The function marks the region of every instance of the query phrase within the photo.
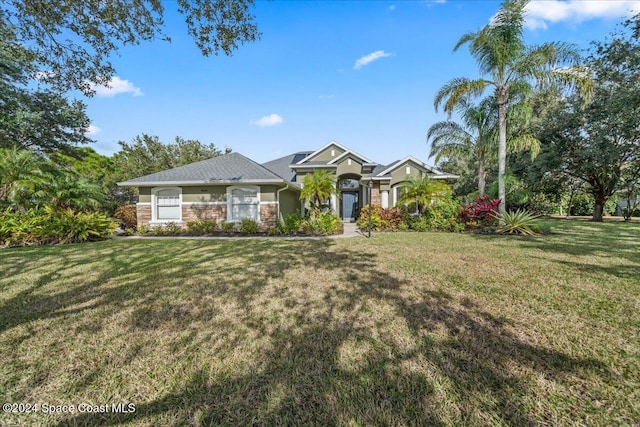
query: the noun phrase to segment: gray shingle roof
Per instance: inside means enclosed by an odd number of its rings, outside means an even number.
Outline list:
[[[280,176],[287,181],[291,182],[295,182],[295,178],[296,174],[290,167],[291,164],[294,164],[300,161],[313,152],[311,151],[304,151],[291,154],[268,162],[261,164],[265,167]]]
[[[279,182],[284,179],[270,170],[248,158],[238,153],[230,153],[225,155],[186,165],[129,180],[119,184],[128,185],[163,182],[192,182],[205,183],[228,182],[267,181]]]

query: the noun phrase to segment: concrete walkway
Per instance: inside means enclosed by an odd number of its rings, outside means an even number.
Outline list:
[[[343,226],[344,226],[344,230],[343,234],[328,236],[331,238],[341,238],[360,237],[362,236],[356,224],[357,223],[344,223]]]

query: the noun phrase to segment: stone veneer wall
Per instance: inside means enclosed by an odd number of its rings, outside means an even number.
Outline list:
[[[182,205],[182,222],[186,224],[186,222],[190,221],[208,219],[215,219],[218,225],[227,219],[227,205],[200,205],[196,204],[194,205]],[[260,215],[263,228],[274,227],[277,222],[277,204],[260,204]],[[144,225],[147,226],[152,219],[151,209],[151,205],[137,205],[136,208],[138,226]]]
[[[141,225],[148,226],[148,224],[152,219],[151,205],[143,205],[137,204],[136,206],[137,226],[140,227]]]
[[[260,216],[263,228],[273,227],[276,226],[277,220],[277,204],[260,204]]]
[[[212,219],[216,220],[218,225],[227,219],[227,208],[226,204],[214,205],[206,205],[196,204],[186,205],[182,204],[182,220],[185,224],[189,221]]]
[[[381,205],[382,203],[380,188],[380,182],[378,181],[374,181],[371,194],[371,201],[373,205]]]

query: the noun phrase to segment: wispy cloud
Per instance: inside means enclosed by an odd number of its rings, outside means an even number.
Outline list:
[[[528,29],[547,29],[549,23],[555,23],[566,21],[577,23],[594,19],[603,18],[616,18],[631,15],[640,12],[640,1],[636,0],[592,0],[588,1],[578,0],[547,0],[543,1],[531,1],[526,7],[527,14],[525,24]]]
[[[249,124],[260,127],[268,127],[277,125],[282,123],[285,120],[278,114],[274,113],[263,117],[257,120],[251,120]]]
[[[386,57],[393,56],[393,54],[386,52],[382,50],[378,50],[362,57],[357,60],[354,65],[353,69],[358,70],[374,61],[378,60],[378,59]]]
[[[95,90],[97,96],[106,97],[112,97],[119,94],[124,93],[131,93],[135,96],[142,96],[143,92],[131,82],[127,80],[120,79],[119,77],[115,76],[109,81],[108,85],[93,85],[93,89]]]
[[[103,130],[102,129],[94,125],[89,125],[86,132],[84,132],[88,135],[94,135],[99,133]]]
[[[331,99],[335,98],[335,95],[333,94],[330,94],[326,95],[320,95],[319,94],[318,99],[323,100],[327,99]]]
[[[396,9],[396,5],[390,5],[388,8],[388,10],[393,11]]]

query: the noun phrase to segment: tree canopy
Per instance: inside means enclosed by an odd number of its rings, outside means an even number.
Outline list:
[[[576,96],[560,101],[542,128],[540,136],[544,143],[547,154],[541,160],[545,169],[557,173],[565,174],[583,181],[595,200],[593,219],[601,222],[605,203],[620,187],[620,183],[631,184],[640,173],[640,99],[637,95],[640,91],[640,31],[640,15],[628,21],[605,42],[595,42],[588,61],[596,82],[592,100],[585,106]]]
[[[88,94],[92,92],[94,84],[107,84],[115,72],[111,60],[121,46],[138,44],[157,39],[170,41],[170,37],[164,30],[165,6],[175,7],[184,16],[188,31],[204,56],[222,53],[230,55],[240,44],[257,40],[260,35],[252,13],[253,0],[178,0],[174,3],[157,0],[142,0],[138,1],[118,0],[103,1],[97,0],[7,0],[0,5],[0,20],[3,26],[12,28],[20,45],[24,47],[33,64],[31,77],[35,77],[62,90],[78,89]]]
[[[60,92],[52,88],[43,88],[38,85],[30,84],[30,72],[34,70],[31,53],[17,42],[14,30],[6,25],[5,21],[0,21],[0,148],[19,147],[37,152],[70,151],[78,145],[92,142],[86,135],[90,121],[86,114],[84,104],[76,100],[70,101]]]

